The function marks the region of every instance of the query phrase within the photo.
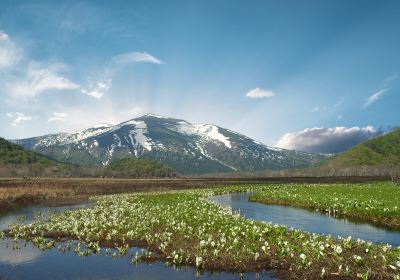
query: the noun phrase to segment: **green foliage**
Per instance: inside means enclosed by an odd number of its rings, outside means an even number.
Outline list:
[[[32,165],[48,165],[52,162],[47,158],[37,153],[29,151],[24,150],[21,146],[14,144],[0,137],[0,164],[24,165],[30,164],[36,169],[40,167]]]
[[[349,237],[345,239],[309,233],[269,223],[250,220],[240,216],[231,209],[222,207],[209,201],[207,197],[218,194],[237,191],[262,191],[262,187],[280,189],[275,186],[236,186],[217,189],[172,192],[168,193],[162,192],[135,194],[124,194],[95,197],[96,203],[92,208],[75,210],[53,215],[47,220],[37,220],[28,225],[11,225],[8,234],[17,239],[31,240],[39,249],[49,249],[55,246],[64,246],[61,251],[73,250],[78,256],[86,256],[99,253],[101,249],[99,244],[104,243],[110,244],[118,253],[112,253],[113,257],[127,255],[130,246],[138,244],[149,249],[132,257],[132,262],[159,260],[165,260],[174,265],[193,265],[199,270],[207,269],[243,272],[270,269],[280,269],[288,273],[286,279],[319,279],[321,274],[328,275],[330,279],[355,279],[367,271],[371,279],[397,279],[400,255],[400,248],[393,248],[389,246],[369,243]],[[79,243],[72,250],[71,245],[56,244],[47,238],[61,237],[75,240]]]
[[[112,162],[109,166],[106,167],[104,171],[104,175],[110,176],[139,178],[142,177],[170,177],[174,176],[174,170],[168,166],[154,160],[142,159],[133,158],[133,157],[131,158],[126,158]]]
[[[388,165],[386,166],[400,165],[400,128],[387,134],[367,141],[358,145],[346,152],[339,155],[326,163],[327,165],[334,166],[350,166],[373,165]]]

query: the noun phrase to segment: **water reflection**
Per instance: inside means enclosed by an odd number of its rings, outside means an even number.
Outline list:
[[[33,262],[41,256],[42,252],[33,247],[31,244],[26,244],[26,248],[24,242],[18,242],[18,246],[22,249],[13,249],[14,244],[13,244],[12,240],[6,240],[4,241],[0,241],[0,263],[14,266],[21,264],[28,264]]]
[[[387,243],[393,246],[400,246],[400,232],[386,230],[378,228],[368,224],[363,224],[350,222],[344,219],[336,219],[330,216],[293,207],[272,205],[266,205],[259,203],[249,202],[248,199],[251,193],[232,193],[211,197],[210,200],[232,208],[239,211],[241,215],[255,220],[264,221],[269,221],[276,224],[284,225],[288,227],[300,229],[310,232],[335,236],[339,236],[346,237],[351,236],[355,239],[359,238],[368,241],[379,243]]]
[[[186,267],[176,268],[168,266],[161,262],[149,264],[145,263],[133,264],[131,255],[134,255],[137,248],[130,249],[128,256],[120,257],[115,258],[111,257],[112,251],[108,253],[103,249],[96,255],[91,255],[87,257],[80,257],[71,251],[64,253],[59,252],[56,248],[45,251],[41,251],[28,242],[25,247],[24,241],[18,243],[19,249],[13,250],[13,240],[10,239],[0,240],[0,279],[61,279],[120,279],[153,280],[175,279],[180,280],[193,279],[200,280],[204,279],[217,280],[240,279],[240,275],[236,273],[228,273],[224,272],[218,273],[205,272],[201,275],[194,269],[190,267]],[[11,223],[21,221],[21,215],[25,216],[24,223],[29,223],[39,212],[43,215],[48,215],[55,212],[59,212],[89,206],[86,204],[58,207],[47,207],[39,206],[23,208],[0,218],[0,228],[5,229]],[[244,279],[275,279],[270,272],[262,272],[260,273],[243,273]]]

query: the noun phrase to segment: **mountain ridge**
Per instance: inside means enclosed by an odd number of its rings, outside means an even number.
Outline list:
[[[270,170],[306,167],[316,164],[326,157],[322,155],[286,150],[267,146],[246,136],[228,129],[212,124],[192,124],[182,119],[173,118],[150,114],[145,115],[125,121],[115,125],[103,123],[74,133],[58,133],[12,141],[26,148],[43,154],[58,161],[91,165],[108,165],[113,161],[129,156],[139,158],[156,159],[174,168],[179,172],[185,174],[195,174],[231,171],[245,171]]]

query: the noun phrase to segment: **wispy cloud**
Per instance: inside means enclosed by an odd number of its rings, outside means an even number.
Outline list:
[[[270,90],[266,90],[261,88],[255,88],[246,93],[246,97],[255,99],[256,98],[269,98],[275,96],[275,94],[274,92]]]
[[[81,91],[82,93],[100,100],[111,87],[112,85],[112,80],[110,79],[107,80],[103,81],[98,81],[94,83],[90,82],[89,83],[88,88],[82,88]]]
[[[322,153],[335,153],[342,152],[354,146],[375,136],[381,135],[383,131],[370,126],[364,127],[341,127],[327,128],[321,127],[307,128],[301,131],[292,133],[285,133],[276,145],[278,147],[293,150],[298,150],[307,152]]]
[[[11,123],[10,124],[11,126],[16,127],[20,126],[22,121],[28,121],[32,119],[32,117],[19,112],[14,112],[16,113],[7,113],[7,117],[13,119]]]
[[[49,122],[53,122],[58,121],[62,122],[65,121],[68,115],[65,113],[57,112],[53,112],[51,117],[46,121]]]
[[[380,99],[382,96],[387,90],[386,88],[375,93],[368,97],[366,101],[363,106],[363,108],[367,108],[368,107]]]
[[[8,84],[10,94],[13,99],[22,100],[26,100],[37,96],[47,91],[54,90],[58,91],[63,90],[71,90],[80,88],[79,85],[71,81],[66,77],[65,78],[64,73],[66,66],[62,64],[56,64],[45,66],[38,63],[31,63],[27,69],[25,77],[9,85]]]
[[[12,67],[13,66],[18,62],[21,56],[20,52],[8,35],[4,31],[0,30],[0,70]]]
[[[117,64],[141,63],[164,64],[163,63],[160,59],[159,59],[148,53],[144,52],[127,52],[129,53],[124,53],[116,56],[112,58],[112,61]]]

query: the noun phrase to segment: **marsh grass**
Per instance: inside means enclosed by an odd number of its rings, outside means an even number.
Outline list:
[[[131,245],[148,248],[142,255],[137,255],[132,258],[133,262],[144,260],[161,259],[175,265],[193,265],[199,270],[218,270],[242,272],[269,269],[276,269],[282,277],[293,279],[312,279],[325,278],[346,279],[365,278],[368,274],[368,279],[400,279],[400,249],[382,245],[378,245],[348,238],[335,239],[329,236],[318,235],[296,230],[290,230],[283,226],[246,219],[231,210],[208,201],[207,196],[229,192],[252,190],[251,185],[216,189],[134,194],[125,194],[95,197],[96,204],[93,208],[70,211],[52,216],[48,221],[37,221],[29,225],[12,225],[7,233],[16,240],[22,239],[30,240],[39,247],[44,249],[56,246],[55,240],[73,239],[83,243],[86,249],[74,248],[75,253],[83,256],[98,252],[100,245],[116,248],[123,256]]]
[[[367,222],[390,229],[396,230],[400,230],[400,186],[389,182],[378,182],[380,183],[358,184],[307,184],[303,185],[297,184],[285,184],[265,187],[260,191],[254,194],[250,197],[250,201],[259,202],[267,204],[288,205],[317,211],[337,217],[343,217],[355,221],[360,221]]]

